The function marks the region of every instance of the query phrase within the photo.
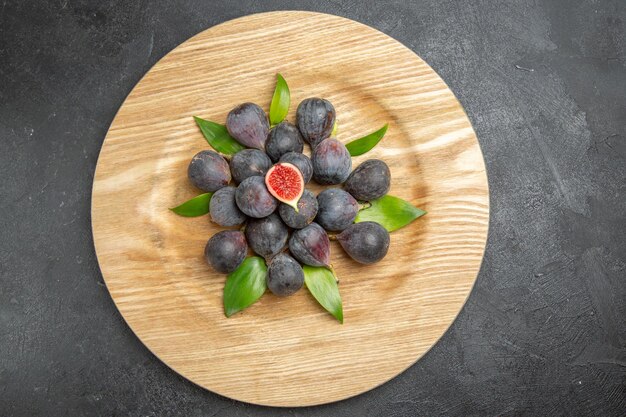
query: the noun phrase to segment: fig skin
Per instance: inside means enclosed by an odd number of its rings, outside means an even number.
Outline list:
[[[347,192],[340,189],[333,188],[322,191],[317,197],[318,207],[318,212],[315,221],[326,230],[335,232],[342,231],[351,225],[354,221],[359,210],[358,202]]]
[[[302,153],[304,145],[303,139],[297,127],[291,123],[286,121],[283,121],[271,129],[267,140],[265,144],[265,150],[267,154],[273,162],[277,162],[286,153],[291,152]]]
[[[325,185],[334,185],[343,183],[347,179],[350,174],[352,163],[350,154],[345,145],[332,137],[321,142],[313,151],[311,160],[313,168],[313,178],[318,184]]]
[[[274,213],[264,218],[258,219],[250,219],[247,224],[245,230],[245,234],[247,242],[254,252],[263,257],[268,259],[280,252],[286,245],[289,234],[288,229],[277,214]]]
[[[305,99],[299,104],[296,113],[296,122],[304,140],[308,142],[313,150],[320,143],[331,135],[336,119],[336,113],[332,104],[327,100],[314,97]]]
[[[289,241],[289,249],[292,255],[299,261],[304,264],[312,266],[321,266],[330,267],[330,243],[329,238],[326,232],[322,227],[315,223],[314,222],[302,229],[295,231],[292,235]]]
[[[356,261],[363,264],[372,264],[377,262],[384,258],[388,251],[390,243],[390,236],[387,230],[377,223],[368,221],[367,222],[355,223],[350,226],[337,236],[337,240],[349,256]]]
[[[214,192],[227,185],[231,179],[231,174],[226,161],[222,156],[215,152],[210,150],[205,150],[196,154],[192,159],[188,167],[188,177],[192,184],[203,191],[210,192]]]
[[[278,212],[283,221],[290,227],[296,229],[302,229],[311,223],[318,213],[318,202],[314,194],[309,190],[305,189],[298,203],[298,210],[297,214],[294,208],[284,203],[279,206]]]
[[[233,180],[238,184],[247,178],[253,176],[264,176],[272,165],[270,158],[262,151],[255,149],[247,149],[237,152],[232,158],[229,165]]]
[[[310,158],[303,154],[295,152],[288,152],[281,156],[278,162],[283,162],[290,163],[297,167],[300,171],[303,177],[305,184],[310,182],[313,174],[313,167]]]
[[[363,162],[353,171],[347,179],[344,185],[344,189],[352,195],[356,199],[362,201],[371,201],[379,198],[387,194],[390,188],[391,178],[389,167],[384,161],[377,159],[371,159]]]
[[[227,116],[226,125],[229,134],[239,143],[249,148],[255,148],[260,150],[264,150],[269,130],[269,121],[267,116],[261,107],[253,103],[247,102],[240,105],[231,110]]]
[[[269,289],[272,293],[278,296],[288,296],[293,294],[299,290],[304,284],[304,273],[302,268],[298,262],[286,253],[280,253],[272,258],[269,264],[266,281]]]
[[[207,263],[217,271],[223,273],[229,273],[235,270],[244,260],[248,252],[248,248],[244,234],[237,230],[224,230],[213,235],[206,244],[204,253]]]
[[[241,225],[246,219],[246,215],[242,212],[241,212],[236,204],[235,197],[236,188],[232,186],[228,186],[222,188],[215,192],[211,198],[209,206],[211,220],[218,225],[226,227]]]
[[[258,218],[266,217],[273,213],[278,208],[279,202],[270,193],[266,187],[264,177],[258,176],[253,176],[247,178],[239,184],[235,193],[235,201],[240,210],[249,217]]]

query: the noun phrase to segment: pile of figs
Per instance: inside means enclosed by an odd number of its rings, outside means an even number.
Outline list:
[[[271,128],[266,114],[261,107],[253,103],[244,103],[231,110],[227,117],[226,127],[230,136],[245,147],[228,160],[216,152],[205,149],[194,156],[188,168],[188,177],[197,188],[212,193],[209,209],[211,220],[218,225],[232,228],[219,232],[211,237],[205,248],[206,261],[217,271],[227,273],[234,271],[252,251],[265,259],[268,266],[267,286],[275,295],[284,296],[293,294],[301,288],[304,282],[303,265],[330,268],[330,238],[336,239],[351,258],[362,264],[371,264],[380,261],[388,252],[390,237],[387,230],[375,222],[354,222],[362,202],[372,201],[385,195],[390,189],[390,171],[386,163],[378,159],[367,160],[353,170],[351,156],[346,146],[332,136],[336,115],[335,109],[329,101],[319,98],[307,98],[299,104],[296,114],[296,125],[284,120]],[[324,190],[317,195],[304,187],[312,180],[321,185],[336,186]],[[311,147],[311,158],[303,154],[305,142]]]

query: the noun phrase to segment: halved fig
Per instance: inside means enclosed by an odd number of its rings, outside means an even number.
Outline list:
[[[298,202],[304,191],[304,180],[302,174],[295,165],[288,163],[277,163],[268,170],[265,177],[265,183],[270,193],[278,200],[294,208],[295,211],[298,212]]]

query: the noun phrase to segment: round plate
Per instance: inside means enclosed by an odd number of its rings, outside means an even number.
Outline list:
[[[186,41],[160,60],[133,89],[114,119],[100,153],[93,187],[92,224],[97,255],[106,284],[123,317],[142,342],[172,369],[202,387],[237,400],[273,406],[301,406],[325,403],[350,397],[380,385],[406,369],[436,343],[456,317],[469,294],[479,270],[487,236],[489,209],[487,179],[477,138],[459,102],[435,72],[409,49],[375,29],[338,16],[305,12],[274,12],[247,16],[215,26]],[[353,160],[354,167],[367,158],[381,158],[390,165],[392,176],[391,195],[399,196],[428,211],[427,215],[391,234],[391,248],[384,261],[365,267],[349,259],[335,242],[331,249],[332,262],[340,279],[345,321],[343,326],[324,311],[304,288],[292,297],[278,298],[268,293],[256,304],[228,319],[223,314],[222,295],[226,275],[213,272],[202,259],[205,242],[221,228],[210,223],[208,216],[184,219],[168,209],[200,193],[187,182],[186,169],[193,154],[209,147],[193,121],[194,115],[224,123],[228,110],[240,103],[253,100],[268,110],[278,72],[290,83],[292,103],[288,119],[293,121],[296,106],[303,98],[315,96],[330,99],[337,111],[339,139],[345,143],[389,123],[388,134],[374,150]]]

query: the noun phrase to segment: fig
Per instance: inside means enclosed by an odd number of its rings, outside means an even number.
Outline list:
[[[241,231],[235,230],[226,230],[217,233],[209,239],[205,248],[205,258],[208,264],[213,267],[216,271],[223,273],[229,273],[235,270],[243,261],[247,255],[248,249],[245,237]]]
[[[300,229],[305,227],[313,221],[318,211],[318,202],[314,194],[309,190],[305,189],[298,203],[298,211],[289,205],[283,204],[280,205],[278,211],[281,218],[289,227],[296,229]]]
[[[280,252],[286,245],[288,237],[288,228],[282,221],[279,216],[274,213],[264,218],[258,219],[250,219],[247,224],[245,230],[245,235],[248,243],[254,252],[265,258],[269,258]]]
[[[226,161],[222,156],[215,152],[210,150],[205,150],[196,154],[192,159],[188,168],[188,176],[193,185],[202,190],[208,192],[214,192],[227,185],[231,179],[231,174]]]
[[[345,190],[358,200],[365,201],[369,201],[377,199],[385,195],[389,191],[391,178],[390,171],[386,163],[378,159],[371,159],[363,162],[350,174],[344,185]]]
[[[328,236],[322,227],[315,223],[311,224],[302,229],[295,231],[292,235],[289,241],[289,249],[292,255],[299,261],[304,264],[312,266],[321,266],[330,267],[330,244]]]
[[[315,221],[328,231],[342,231],[352,224],[359,210],[358,202],[346,191],[339,189],[326,189],[317,196],[318,207],[318,212]]]
[[[246,147],[264,150],[269,130],[269,122],[267,116],[261,107],[256,104],[247,102],[240,105],[231,110],[227,116],[226,125],[229,134],[238,142]]]
[[[289,122],[283,121],[271,129],[265,145],[265,150],[273,162],[277,162],[285,153],[292,152],[302,153],[303,149],[303,140],[301,135],[296,126]]]
[[[289,152],[281,156],[279,162],[283,162],[290,163],[296,166],[300,171],[303,177],[305,183],[310,182],[313,174],[313,169],[311,161],[306,155],[300,153],[294,152]]]
[[[390,242],[390,237],[388,231],[379,224],[375,222],[365,221],[367,222],[355,223],[350,226],[337,236],[337,239],[348,255],[356,261],[363,264],[370,264],[375,263],[384,258],[388,251]]]
[[[322,141],[313,151],[312,155],[313,177],[318,184],[329,185],[340,184],[344,182],[350,174],[351,166],[351,157],[346,147],[336,139],[330,138]]]
[[[218,225],[228,227],[242,224],[247,219],[244,213],[240,211],[236,204],[235,197],[236,188],[232,186],[228,186],[220,189],[213,194],[210,201],[209,208],[211,220]]]
[[[278,296],[286,296],[291,295],[298,291],[304,284],[304,275],[303,270],[299,263],[289,255],[284,253],[280,253],[272,258],[269,264],[266,278],[267,286],[272,293]]]
[[[298,210],[298,202],[304,191],[304,181],[301,173],[295,165],[288,163],[278,163],[269,169],[265,177],[265,183],[267,188],[272,195],[281,202],[294,208],[297,213]]]
[[[264,176],[272,165],[272,162],[265,152],[255,149],[246,149],[238,152],[233,156],[230,162],[230,171],[235,182],[238,184],[247,178],[253,176]]]
[[[336,115],[333,105],[327,100],[319,98],[308,98],[299,103],[296,113],[296,121],[303,138],[311,145],[312,149],[315,149],[319,143],[330,136],[335,123]]]
[[[240,183],[235,192],[235,200],[237,205],[242,212],[248,216],[255,218],[261,218],[271,215],[277,208],[279,203],[270,193],[267,189],[263,177],[259,176],[253,176],[247,178]]]

